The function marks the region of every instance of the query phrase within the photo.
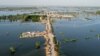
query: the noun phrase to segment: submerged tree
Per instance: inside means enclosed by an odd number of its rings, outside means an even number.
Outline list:
[[[35,48],[38,49],[40,48],[40,42],[38,40],[35,44]]]
[[[9,48],[11,55],[15,54],[16,50],[16,48],[12,46]]]

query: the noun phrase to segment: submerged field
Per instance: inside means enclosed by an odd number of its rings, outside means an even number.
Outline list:
[[[67,12],[72,11],[70,12],[76,11],[80,14],[79,15],[75,17],[70,19],[68,18],[53,18],[53,23],[52,23],[53,25],[54,33],[58,42],[59,42],[60,55],[65,56],[100,56],[100,39],[99,41],[100,35],[100,15],[91,14],[87,14],[84,12],[85,13],[81,12],[85,10],[79,8],[76,10],[75,8],[69,9],[71,8],[60,8],[56,7],[58,8],[54,8],[54,10],[63,11],[69,11]],[[31,22],[33,21],[27,22],[22,22],[19,20],[15,21],[11,21],[7,19],[8,20],[0,20],[0,56],[12,56],[10,55],[19,56],[45,56],[44,45],[44,41],[46,41],[42,38],[33,38],[35,39],[30,38],[24,39],[20,39],[19,37],[22,32],[24,32],[31,31],[29,32],[36,31],[43,31],[45,29],[45,25],[40,23],[41,22]],[[22,14],[20,13],[22,12],[18,12],[14,9],[13,11],[9,11],[9,10],[5,12],[6,11],[1,10],[0,13],[1,17],[3,15],[9,15]],[[16,52],[15,54],[11,54],[9,50],[9,48],[12,46],[16,47]],[[36,49],[35,44],[38,40],[39,41],[41,45],[40,49]],[[94,11],[94,12],[98,10],[100,10],[100,9],[96,8],[89,8],[84,11]],[[38,8],[35,8],[35,10],[33,8],[31,8],[32,10],[33,11],[42,11],[42,9],[40,10],[41,9],[36,10]],[[22,13],[23,14],[27,14],[26,10],[21,10],[25,13]],[[53,8],[49,9],[51,8],[45,8],[51,11],[52,9],[53,11]],[[26,9],[28,10],[28,14],[32,13],[29,11],[31,10]],[[16,9],[19,11],[20,11],[20,9]]]

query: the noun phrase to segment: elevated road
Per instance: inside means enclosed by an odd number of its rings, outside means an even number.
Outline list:
[[[32,38],[40,36],[43,36],[45,40],[45,46],[46,44],[45,49],[46,56],[59,56],[58,53],[58,49],[57,45],[54,34],[53,35],[53,30],[51,22],[50,16],[47,16],[47,18],[43,20],[43,23],[44,21],[46,28],[45,26],[45,31],[41,32],[25,32],[21,34],[20,38]],[[42,21],[42,17],[41,20]]]

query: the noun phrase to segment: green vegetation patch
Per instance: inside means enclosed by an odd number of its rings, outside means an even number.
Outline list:
[[[76,42],[78,40],[76,39],[72,39],[64,38],[63,41],[66,42]]]
[[[21,20],[23,22],[29,21],[38,22],[40,20],[40,16],[41,17],[45,18],[47,16],[43,15],[42,16],[38,15],[34,15],[22,14],[19,15],[19,14],[15,15],[11,15],[5,16],[0,16],[0,20],[7,20],[14,21]]]
[[[13,54],[16,52],[16,48],[12,46],[9,48],[9,49],[12,55]]]
[[[29,15],[25,16],[26,17],[22,19],[25,21],[29,21],[38,22],[40,20],[40,16],[38,15]]]
[[[38,49],[40,49],[41,44],[38,40],[35,44],[35,48]]]
[[[95,13],[100,15],[100,11],[95,11],[97,12]]]

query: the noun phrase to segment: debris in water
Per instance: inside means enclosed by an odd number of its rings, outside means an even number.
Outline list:
[[[65,34],[62,32],[60,32],[60,34]]]
[[[93,20],[91,19],[86,17],[85,19],[88,20]]]
[[[94,30],[90,30],[90,32],[94,32]]]
[[[87,40],[91,38],[89,37],[84,38]]]
[[[6,32],[6,35],[9,35],[9,32]]]

